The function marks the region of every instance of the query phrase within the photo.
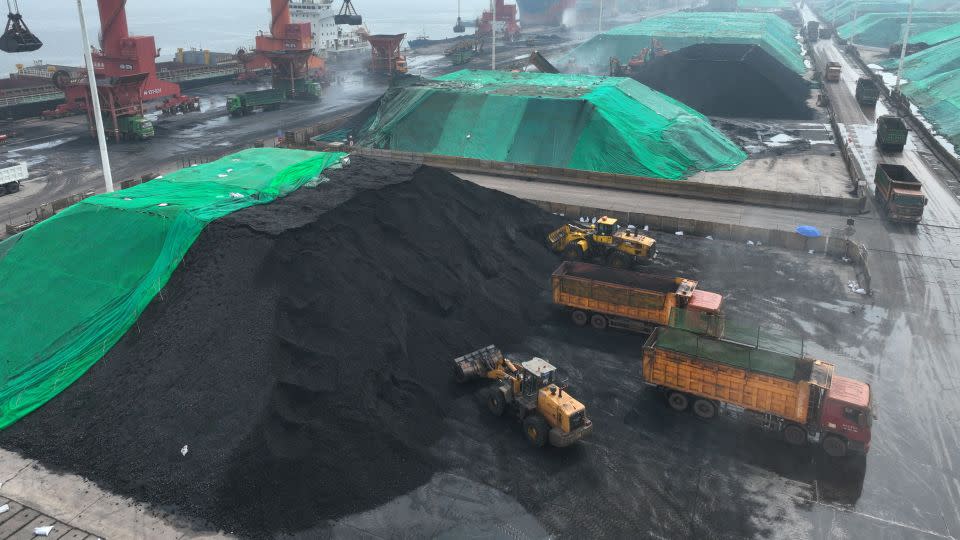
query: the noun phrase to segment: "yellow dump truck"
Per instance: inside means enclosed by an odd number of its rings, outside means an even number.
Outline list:
[[[718,294],[697,289],[698,282],[680,277],[667,277],[611,268],[580,262],[567,261],[562,263],[552,275],[552,294],[554,304],[570,310],[571,319],[578,326],[589,324],[599,330],[609,327],[647,333],[659,326],[680,322],[682,327],[694,329],[714,335],[722,335],[723,329],[721,310],[723,297]]]
[[[644,345],[642,371],[644,382],[665,391],[668,405],[676,411],[690,410],[705,421],[723,415],[750,422],[764,429],[781,434],[788,443],[798,445],[810,442],[819,443],[828,455],[837,457],[856,452],[865,454],[869,449],[873,414],[870,385],[836,374],[834,365],[801,355],[794,355],[671,328],[662,327],[653,332]]]

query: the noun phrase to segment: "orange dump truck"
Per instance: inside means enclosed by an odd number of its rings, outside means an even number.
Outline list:
[[[596,329],[618,328],[647,333],[659,326],[677,323],[683,327],[714,335],[721,335],[724,330],[720,313],[723,297],[718,294],[697,289],[698,282],[679,277],[668,277],[646,274],[580,262],[566,261],[552,275],[552,294],[554,304],[569,309],[573,322],[581,327],[589,323]]]
[[[669,406],[678,411],[691,409],[696,416],[708,420],[723,415],[737,418],[782,435],[787,442],[798,445],[810,442],[820,444],[829,456],[839,457],[852,453],[866,454],[869,450],[873,414],[870,385],[834,374],[835,366],[801,355],[792,355],[663,326],[654,331],[644,344],[642,368],[644,382],[665,391]]]

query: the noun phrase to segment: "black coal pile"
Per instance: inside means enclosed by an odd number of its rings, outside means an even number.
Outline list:
[[[808,82],[756,45],[711,43],[690,46],[656,59],[643,67],[632,77],[644,84],[666,94],[707,115],[747,118],[775,118],[810,119],[814,113],[807,105],[810,91]]]
[[[324,520],[367,509],[424,484],[441,466],[427,449],[443,432],[445,411],[460,391],[451,380],[450,359],[487,343],[514,344],[549,316],[548,276],[558,261],[543,245],[544,234],[559,220],[520,200],[467,183],[437,169],[357,159],[347,168],[329,173],[330,181],[268,205],[250,208],[210,224],[167,285],[121,342],[79,381],[41,409],[0,434],[0,443],[52,467],[86,476],[108,489],[203,520],[227,531],[258,537],[303,530]]]

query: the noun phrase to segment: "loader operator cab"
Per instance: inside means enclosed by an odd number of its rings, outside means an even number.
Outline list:
[[[617,228],[617,219],[604,216],[597,221],[594,237],[594,241],[603,244],[611,244],[613,241],[613,236]]]
[[[551,384],[556,384],[558,381],[557,368],[545,360],[537,357],[522,363],[521,384],[521,394],[526,397],[536,396],[541,389]]]

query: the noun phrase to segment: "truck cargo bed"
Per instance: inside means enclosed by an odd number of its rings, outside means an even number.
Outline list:
[[[578,262],[566,262],[555,271],[554,276],[567,276],[604,282],[610,284],[662,293],[676,292],[679,283],[677,278],[666,277],[647,274]]]

